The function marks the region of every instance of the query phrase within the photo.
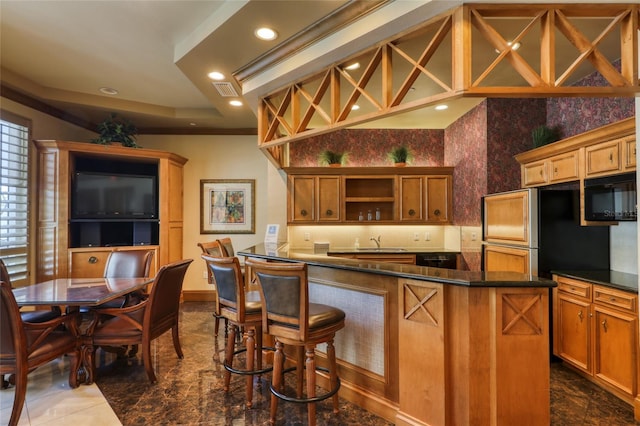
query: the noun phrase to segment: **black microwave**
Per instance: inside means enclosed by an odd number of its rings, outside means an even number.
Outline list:
[[[585,220],[594,221],[637,221],[636,172],[591,179],[585,179],[584,183],[585,211]]]

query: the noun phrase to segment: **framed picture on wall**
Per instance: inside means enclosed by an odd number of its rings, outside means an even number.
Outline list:
[[[200,201],[201,209],[200,234],[228,234],[255,233],[255,180],[226,180],[212,179],[210,180],[200,180],[201,197]]]

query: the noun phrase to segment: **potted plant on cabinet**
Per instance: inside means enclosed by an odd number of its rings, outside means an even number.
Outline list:
[[[329,150],[323,150],[319,156],[319,160],[321,165],[327,165],[330,167],[339,167],[345,164],[349,153],[343,152],[336,152]]]
[[[113,112],[110,116],[97,126],[99,137],[91,140],[92,143],[101,144],[121,143],[124,147],[139,147],[136,142],[137,129],[131,122],[120,117]]]
[[[391,159],[396,167],[404,167],[409,162],[413,159],[412,153],[410,151],[407,147],[403,145],[403,146],[393,148],[388,154],[389,159]]]
[[[559,127],[549,127],[545,125],[541,125],[533,129],[532,133],[532,137],[533,143],[534,148],[540,147],[553,142],[558,141],[561,137],[561,131]]]

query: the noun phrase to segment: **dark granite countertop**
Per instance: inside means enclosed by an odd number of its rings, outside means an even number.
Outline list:
[[[424,248],[407,248],[385,247],[378,249],[374,247],[362,247],[358,249],[351,247],[344,247],[342,248],[338,247],[336,248],[329,248],[326,254],[457,254],[461,252],[459,251],[442,249]]]
[[[567,271],[564,270],[560,271],[551,271],[552,273],[569,278],[572,278],[621,290],[638,293],[638,275],[632,274],[609,270],[598,270],[594,271],[576,270]]]
[[[304,250],[300,249],[290,250],[287,245],[279,247],[267,247],[263,244],[259,244],[237,252],[237,255],[279,261],[302,261],[311,266],[317,266],[394,276],[411,279],[472,287],[556,287],[556,282],[544,278],[511,272],[482,272],[454,270],[403,264],[399,264],[334,257],[315,253],[311,250]]]

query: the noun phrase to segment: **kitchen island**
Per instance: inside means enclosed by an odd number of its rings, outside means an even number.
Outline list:
[[[299,261],[308,263],[310,297],[312,301],[335,306],[347,312],[346,325],[336,336],[335,345],[342,385],[340,396],[399,425],[530,424],[550,424],[550,405],[549,289],[556,285],[553,281],[510,272],[475,272],[330,257],[305,250],[269,247],[262,244],[238,252],[238,255],[274,261]],[[319,372],[318,383],[326,387],[328,380]],[[318,347],[322,364],[324,347]]]

